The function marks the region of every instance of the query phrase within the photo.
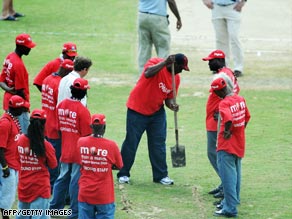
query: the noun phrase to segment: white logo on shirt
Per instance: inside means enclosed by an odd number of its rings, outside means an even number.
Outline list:
[[[159,87],[162,91],[163,92],[167,94],[168,94],[172,91],[171,90],[167,88],[165,84],[162,82],[160,82],[159,85]]]

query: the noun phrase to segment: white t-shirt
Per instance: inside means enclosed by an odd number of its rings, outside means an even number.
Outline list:
[[[58,90],[58,101],[57,105],[63,100],[72,96],[70,87],[73,83],[76,78],[80,78],[80,76],[77,72],[73,70],[72,72],[71,72],[67,75],[61,79]],[[85,107],[87,104],[87,97],[85,96],[81,101],[81,102]]]

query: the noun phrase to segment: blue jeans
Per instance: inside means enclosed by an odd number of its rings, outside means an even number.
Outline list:
[[[19,116],[17,117],[19,121],[19,123],[21,127],[22,133],[27,134],[27,130],[30,123],[30,116],[28,112],[24,112]]]
[[[166,125],[167,127],[166,118],[166,114],[163,106],[161,109],[152,115],[146,116],[129,109],[127,111],[126,137],[122,145],[121,152],[122,157],[124,165],[122,169],[118,172],[117,177],[126,176],[130,177],[130,169],[134,163],[137,149],[143,133],[146,129],[148,145],[148,151],[151,164],[152,168],[153,180],[155,182],[159,182],[163,178],[167,176],[168,174],[166,159]]]
[[[70,204],[70,209],[72,210],[72,214],[67,217],[73,219],[78,218],[78,189],[79,191],[78,181],[80,177],[80,165],[73,163],[69,163],[71,164],[60,162],[60,173],[56,181],[55,182],[53,190],[53,197],[50,203],[50,209],[63,209],[65,205],[65,200],[67,191],[69,186]]]
[[[105,204],[100,204],[94,205],[83,202],[79,202],[78,205],[78,219],[114,219],[115,209],[115,203]]]
[[[18,209],[41,209],[43,210],[43,214],[42,215],[26,216],[16,216],[16,219],[49,219],[50,217],[45,215],[45,210],[48,209],[49,205],[49,199],[47,199],[39,197],[40,198],[38,198],[30,203],[23,202],[19,201],[18,204]]]
[[[58,165],[57,167],[53,169],[49,168],[50,178],[51,191],[52,189],[53,191],[53,187],[56,180],[59,174],[59,162],[61,155],[61,139],[53,139],[47,138],[47,140],[51,143],[55,150],[56,160],[57,158]]]
[[[0,208],[3,209],[11,209],[15,200],[17,190],[18,180],[18,172],[15,170],[9,167],[10,173],[9,177],[4,178],[1,170],[0,175],[0,179],[1,183],[0,188]]]
[[[240,202],[240,195],[241,173],[241,158],[237,157],[236,155],[230,154],[224,151],[218,151],[217,154],[217,159],[219,171],[223,186],[224,194],[224,198],[222,203],[223,205],[223,211],[232,214],[237,215],[237,206]]]
[[[216,148],[217,140],[217,131],[207,131],[207,155],[210,162],[213,168],[219,177],[220,178],[219,172],[217,164],[217,151],[216,153],[217,146]],[[222,183],[220,183],[219,188],[222,188]]]

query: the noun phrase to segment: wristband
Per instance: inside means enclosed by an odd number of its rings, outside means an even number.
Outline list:
[[[5,170],[9,168],[7,164],[6,166],[1,169],[4,170]]]

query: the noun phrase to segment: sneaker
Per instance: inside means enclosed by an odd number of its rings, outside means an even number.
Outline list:
[[[125,184],[125,183],[129,184],[129,182],[130,178],[127,176],[122,176],[118,178],[119,183],[121,184]]]
[[[174,183],[174,181],[167,176],[168,177],[165,177],[159,181],[161,184],[166,185],[173,185]]]
[[[213,215],[213,216],[218,217],[225,217],[229,218],[233,217],[237,217],[237,215],[236,214],[232,214],[227,212],[225,212],[221,209],[222,210],[215,211]]]

